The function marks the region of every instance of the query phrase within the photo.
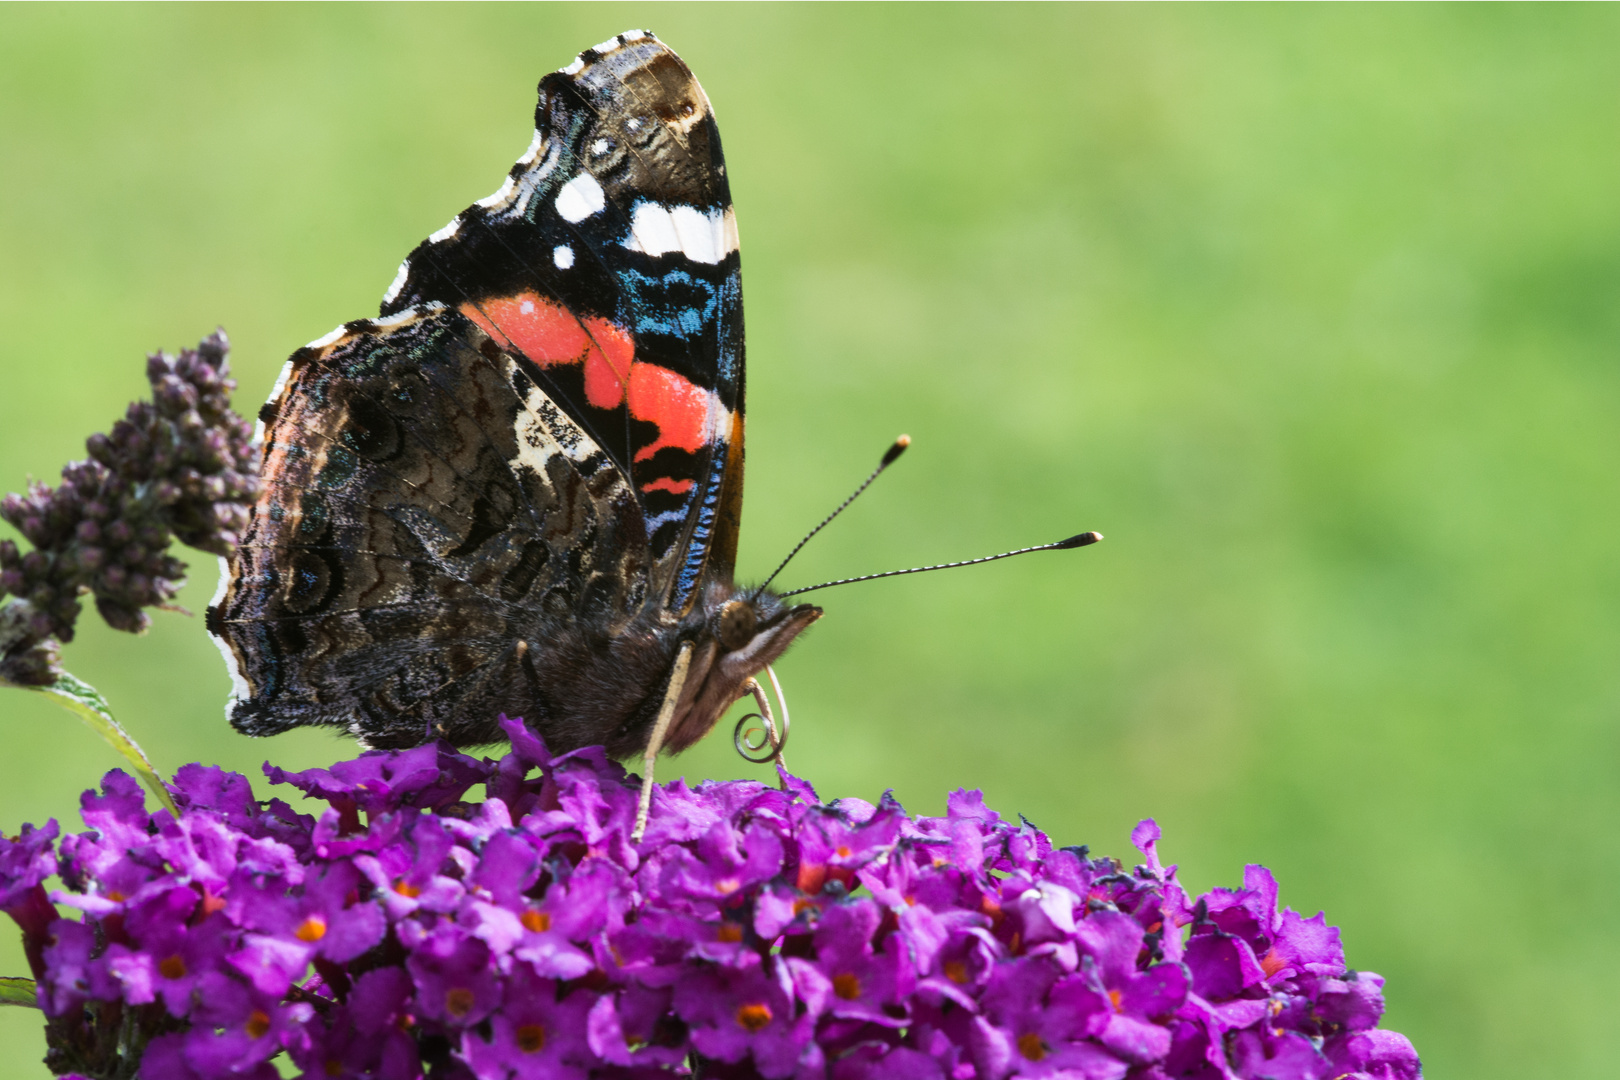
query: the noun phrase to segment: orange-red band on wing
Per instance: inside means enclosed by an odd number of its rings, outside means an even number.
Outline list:
[[[512,296],[462,304],[460,311],[492,337],[515,348],[541,368],[563,364],[583,364],[586,401],[595,408],[614,409],[627,402],[633,418],[657,424],[659,437],[635,453],[634,461],[645,461],[667,446],[695,454],[709,441],[710,393],[669,368],[634,360],[634,341],[625,329],[599,316],[582,318],[531,291]],[[683,494],[693,482],[664,479],[643,486],[643,491],[664,490]]]
[[[665,476],[648,482],[641,485],[642,492],[665,491],[675,494],[685,494],[695,486],[695,482],[690,479],[676,480]]]

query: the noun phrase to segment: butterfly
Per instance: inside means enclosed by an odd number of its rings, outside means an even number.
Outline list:
[[[594,47],[540,81],[533,140],[501,186],[416,247],[401,266],[376,318],[351,321],[293,354],[260,414],[263,490],[206,619],[234,675],[228,719],[239,732],[264,736],[307,725],[341,728],[372,748],[405,748],[442,738],[459,747],[501,741],[500,715],[523,716],[555,752],[601,743],[612,757],[644,756],[643,813],[658,751],[678,752],[696,742],[823,611],[733,582],[743,488],[745,357],[737,232],[719,134],[710,103],[686,64],[650,32],[630,31]]]

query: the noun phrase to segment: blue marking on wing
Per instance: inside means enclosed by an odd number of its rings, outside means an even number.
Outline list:
[[[722,477],[726,462],[726,456],[719,447],[715,447],[704,491],[703,500],[697,511],[697,520],[686,547],[683,563],[677,574],[670,606],[675,610],[683,610],[698,587],[713,531],[722,485]]]
[[[617,275],[633,301],[629,306],[633,329],[638,332],[669,335],[685,340],[700,335],[706,326],[715,320],[722,304],[731,290],[717,287],[712,283],[678,268],[656,276],[626,268]]]

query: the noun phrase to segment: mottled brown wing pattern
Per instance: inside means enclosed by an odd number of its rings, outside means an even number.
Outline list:
[[[433,304],[421,314],[348,324],[338,336],[295,354],[281,390],[264,411],[267,485],[238,554],[236,572],[210,613],[211,628],[221,639],[239,682],[231,722],[248,734],[268,734],[308,723],[343,727],[373,745],[411,744],[441,734],[460,744],[498,739],[494,721],[501,712],[533,712],[540,697],[526,644],[583,618],[608,630],[640,608],[646,575],[646,534],[634,493],[618,467],[533,382],[523,366],[460,314]]]

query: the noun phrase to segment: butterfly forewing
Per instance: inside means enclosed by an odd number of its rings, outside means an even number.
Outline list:
[[[530,367],[534,379],[627,473],[642,507],[654,562],[649,595],[678,613],[689,608],[706,565],[729,575],[734,561],[742,478],[743,329],[736,231],[717,127],[708,100],[680,58],[650,35],[626,34],[541,81],[534,142],[498,192],[470,207],[411,254],[382,309],[384,316],[435,300],[461,311]]]

